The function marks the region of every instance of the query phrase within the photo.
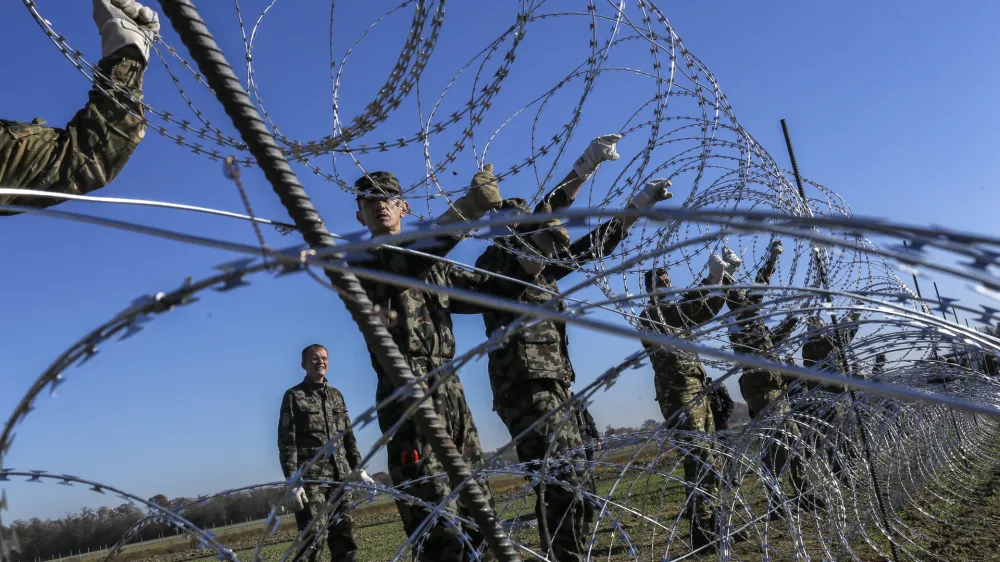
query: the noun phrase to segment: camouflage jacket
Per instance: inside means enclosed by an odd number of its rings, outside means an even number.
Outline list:
[[[499,397],[512,385],[526,380],[554,379],[567,383],[575,382],[575,373],[570,360],[565,323],[544,320],[513,335],[502,348],[490,351],[488,369],[494,397]],[[554,257],[555,263],[548,264],[531,282],[538,288],[497,281],[493,284],[505,297],[520,303],[539,307],[549,306],[560,312],[566,311],[566,303],[559,296],[558,281],[578,269],[579,264],[593,261],[612,252],[624,238],[626,231],[621,220],[615,218],[600,225],[593,231],[573,242],[567,251]],[[523,238],[511,236],[494,243],[476,261],[476,268],[525,281],[527,275],[510,246],[524,244]],[[487,338],[515,321],[521,315],[493,309],[482,309]],[[573,203],[557,188],[541,202],[535,212],[556,210]]]
[[[640,316],[640,326],[644,330],[682,338],[685,331],[709,321],[717,315],[727,301],[724,294],[711,295],[708,289],[694,289],[683,294],[674,302],[660,302],[657,297],[653,297]],[[661,401],[667,398],[667,388],[660,388],[674,376],[692,377],[705,379],[706,373],[696,353],[663,347],[649,341],[643,341],[643,345],[648,353],[654,370],[656,385],[656,400]],[[701,284],[707,284],[707,280]]]
[[[278,429],[278,445],[280,462],[285,478],[290,477],[301,465],[309,461],[325,443],[339,433],[344,432],[341,441],[329,462],[317,462],[306,472],[305,478],[341,480],[362,462],[345,403],[341,392],[325,383],[315,383],[306,377],[301,383],[287,390],[282,399]]]
[[[455,355],[455,342],[452,319],[452,308],[462,310],[462,304],[454,303],[448,296],[434,291],[409,288],[362,278],[362,284],[373,304],[380,307],[387,328],[415,375],[420,376],[452,360]],[[495,291],[493,279],[464,270],[430,257],[411,254],[387,248],[380,248],[358,259],[351,259],[351,264],[409,277],[430,285],[490,293]],[[380,400],[391,394],[395,389],[374,353],[369,349],[373,366],[378,378],[376,397]],[[425,248],[420,251],[433,256],[443,256],[456,246],[460,238],[451,236],[441,236],[432,248]],[[482,310],[470,306],[468,313]]]
[[[847,358],[843,351],[842,346],[847,346],[854,338],[858,330],[858,325],[848,327],[830,328],[825,332],[811,336],[803,346],[802,353],[804,367],[810,368],[815,367],[822,371],[843,373]],[[844,321],[853,325],[860,318],[861,312],[853,312]]]
[[[737,312],[736,323],[730,333],[730,339],[734,352],[747,355],[766,356],[777,361],[773,353],[774,349],[789,337],[798,324],[798,318],[790,315],[772,331],[764,322],[760,315],[760,306],[765,296],[763,291],[751,293],[735,289],[728,292],[727,297],[730,309]],[[755,280],[755,284],[769,284],[775,270],[775,262],[768,260],[758,272]]]
[[[123,92],[115,92],[104,78],[89,93],[89,101],[63,129],[46,127],[43,120],[37,119],[30,124],[0,120],[0,187],[27,189],[79,195],[86,194],[108,185],[123,168],[146,132],[140,105]],[[101,72],[127,91],[137,100],[143,99],[141,93],[144,64],[119,52],[101,60],[98,66]],[[44,208],[61,203],[59,198],[0,195],[0,204],[17,205]],[[104,86],[114,99],[100,91],[99,86]],[[0,215],[13,215],[18,211],[0,211]]]

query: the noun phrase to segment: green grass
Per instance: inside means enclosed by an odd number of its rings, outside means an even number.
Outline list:
[[[608,506],[606,515],[597,524],[592,554],[594,561],[659,560],[667,553],[672,559],[687,554],[688,522],[678,517],[687,494],[680,480],[684,472],[672,456],[657,458],[646,449],[639,451],[640,465],[653,461],[656,470],[674,477],[652,474],[637,465],[622,474],[620,470],[598,471],[597,492],[626,507]],[[966,473],[975,475],[973,481],[964,482],[965,496],[956,499],[954,482],[928,489],[904,508],[892,512],[897,543],[909,535],[913,541],[900,549],[900,560],[929,560],[937,556],[947,560],[1000,560],[1000,538],[994,529],[1000,528],[1000,468],[986,465],[966,467]],[[393,559],[406,539],[393,502],[383,500],[356,512],[359,561],[381,562]],[[862,535],[851,537],[851,550],[856,558],[847,557],[845,547],[826,544],[836,532],[818,525],[813,514],[807,511],[792,514],[802,531],[802,547],[812,560],[841,560],[882,561],[890,551],[888,539],[869,522],[868,544]],[[792,544],[787,523],[757,521],[749,527],[749,540],[732,543],[731,559],[748,562],[762,562],[766,558],[776,561],[793,560],[798,548]],[[534,511],[534,493],[520,477],[497,479],[491,483],[500,519],[508,519]],[[748,525],[748,512],[758,518],[767,509],[763,486],[751,476],[743,480],[733,513],[733,527]],[[276,562],[291,545],[292,530],[261,551],[265,562]],[[529,527],[516,531],[511,538],[527,548],[538,549],[538,528]],[[256,540],[242,548],[228,541],[242,560],[250,560]],[[637,451],[619,454],[614,462],[624,462]],[[925,514],[931,513],[950,522],[945,526]],[[866,496],[851,499],[860,506],[870,501]],[[330,560],[325,548],[320,560]],[[1000,442],[992,455],[1000,456]],[[630,552],[629,544],[638,549],[637,553]],[[707,557],[694,556],[691,560],[703,560]],[[818,519],[825,521],[832,519],[823,515]],[[846,505],[848,513],[856,508]]]

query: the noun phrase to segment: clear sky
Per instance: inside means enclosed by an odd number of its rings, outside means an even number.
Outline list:
[[[992,59],[1000,45],[994,26],[1000,12],[996,2],[867,2],[852,0],[835,3],[750,2],[659,2],[687,47],[713,71],[740,121],[781,165],[787,165],[778,120],[788,119],[804,175],[838,191],[858,214],[1000,234],[994,222],[1000,117],[991,103],[1000,96],[1000,71]],[[44,397],[19,431],[5,466],[73,474],[121,487],[140,496],[188,496],[281,478],[276,452],[277,410],[282,391],[300,381],[299,349],[317,341],[331,348],[331,383],[342,390],[353,414],[371,406],[376,384],[364,343],[336,297],[304,276],[276,279],[257,275],[251,286],[226,294],[205,293],[197,305],[165,314],[128,342],[108,344],[88,365],[70,370],[56,398]],[[142,294],[175,288],[189,275],[202,279],[231,254],[43,217],[22,216],[0,220],[3,291],[8,297],[0,340],[0,412],[9,413],[34,379],[66,348]],[[285,134],[304,140],[331,133],[328,2],[277,3],[264,21],[254,56],[263,100]],[[85,101],[88,83],[54,48],[18,1],[0,4],[0,40],[5,44],[7,86],[0,91],[2,118],[64,124]],[[122,174],[99,195],[165,200],[243,212],[238,192],[222,175],[220,166],[150,132]],[[497,118],[474,137],[478,151],[500,121],[586,57],[588,34],[584,18],[565,18],[532,26],[510,80],[517,85],[498,101]],[[425,113],[455,71],[514,22],[518,2],[449,2],[440,44],[423,82]],[[395,61],[413,12],[408,7],[390,18],[364,41],[345,69],[341,106],[349,121],[370,100]],[[249,224],[174,212],[68,203],[59,207],[253,244],[256,240]],[[652,397],[651,370],[631,371],[591,408],[600,426],[634,424],[659,414]],[[81,490],[17,483],[6,486],[11,509],[4,519],[57,516],[85,505],[118,502]],[[591,137],[617,128],[622,120],[602,120],[629,100],[629,81],[604,79],[585,108],[588,121],[573,138],[558,172],[559,177]],[[637,348],[637,344],[570,328],[571,352],[580,382],[585,384]],[[86,1],[38,0],[40,12],[93,62],[98,58],[99,42]],[[461,372],[485,448],[496,448],[510,437],[492,410],[484,361]],[[333,231],[355,231],[353,198],[299,167],[303,181]],[[394,4],[379,1],[337,3],[334,49],[338,61],[360,32]],[[242,76],[242,41],[232,2],[201,0],[201,13]],[[147,75],[146,100],[185,118],[183,101],[156,57]],[[244,176],[257,215],[287,218],[261,174],[248,171]],[[364,166],[421,173],[421,148],[365,157]],[[412,96],[398,115],[372,138],[393,140],[416,131],[419,125]],[[214,123],[233,130],[212,97],[186,75],[184,86]],[[502,134],[487,155],[500,166],[509,166],[530,152]],[[482,320],[472,317],[455,320],[460,349],[467,349],[484,338]],[[527,174],[503,185],[507,196],[536,192]],[[549,0],[542,11],[583,11],[587,2]],[[463,185],[476,166],[468,149],[454,167]],[[555,99],[548,118],[561,123],[567,113],[572,96]],[[471,263],[483,246],[469,243],[452,257]],[[245,19],[255,19],[267,2],[241,1]],[[377,426],[357,433],[363,447],[379,437]],[[359,175],[342,156],[337,167],[349,182]],[[299,242],[266,229],[275,247]],[[961,285],[941,280],[943,293],[960,296]],[[164,20],[166,40],[187,52]],[[448,100],[468,96],[470,80]],[[640,148],[625,141],[622,154]],[[385,467],[380,455],[371,468]]]

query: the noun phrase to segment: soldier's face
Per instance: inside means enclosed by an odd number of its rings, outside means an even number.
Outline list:
[[[302,365],[309,377],[316,380],[326,376],[328,367],[328,352],[324,349],[317,349],[309,352],[306,359]]]
[[[659,274],[654,281],[654,286],[650,287],[647,287],[647,293],[655,293],[663,290],[670,289],[672,285],[670,278],[668,274]]]
[[[359,222],[368,228],[372,235],[395,234],[401,232],[401,221],[409,212],[409,204],[398,197],[390,199],[366,198],[359,199],[359,210],[356,215]]]

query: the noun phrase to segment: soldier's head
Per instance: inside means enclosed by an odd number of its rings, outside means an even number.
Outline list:
[[[658,267],[645,272],[644,281],[646,292],[651,294],[660,289],[668,289],[672,287],[670,276],[666,268]]]
[[[328,366],[328,351],[322,344],[313,344],[304,348],[301,353],[302,357],[301,365],[310,379],[317,382],[326,377]]]
[[[521,215],[530,215],[531,211],[528,207],[527,201],[521,198],[514,197],[512,198],[503,199],[499,212]],[[520,228],[520,223],[513,223],[507,226],[516,232]]]
[[[368,229],[374,235],[395,234],[401,232],[401,220],[411,211],[408,203],[403,200],[401,185],[395,175],[389,172],[377,171],[364,175],[355,182],[357,193],[358,210],[356,216],[359,222]]]
[[[817,315],[812,315],[807,318],[807,326],[810,331],[814,332],[818,332],[825,327],[825,322],[821,316]],[[812,333],[809,337],[818,337],[822,334],[816,333]]]

